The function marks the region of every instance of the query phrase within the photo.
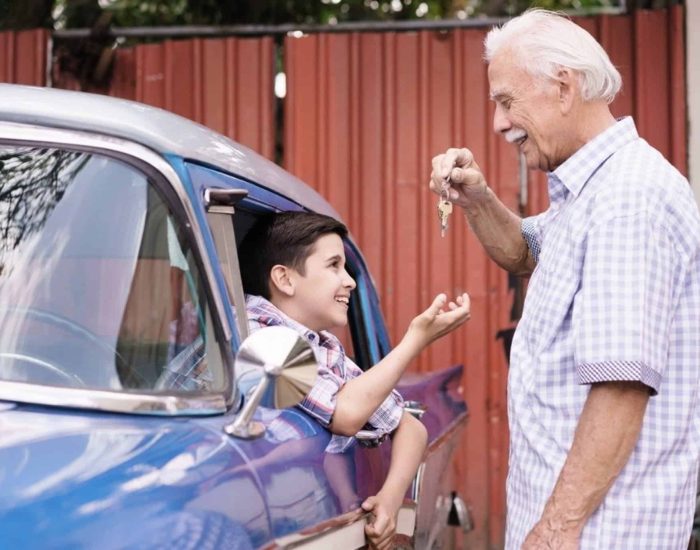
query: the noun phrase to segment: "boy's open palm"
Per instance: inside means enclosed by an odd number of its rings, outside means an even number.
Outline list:
[[[413,319],[406,334],[418,338],[424,346],[452,331],[469,319],[470,315],[470,298],[466,292],[456,298],[455,302],[447,302],[446,294],[439,294],[425,311]]]

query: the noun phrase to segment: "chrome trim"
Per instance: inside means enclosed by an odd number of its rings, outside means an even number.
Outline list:
[[[130,393],[123,391],[111,391],[76,388],[65,388],[20,382],[0,381],[0,401],[16,401],[48,405],[98,410],[111,412],[159,415],[210,415],[225,411],[226,403],[222,394],[172,395],[154,395]]]
[[[273,542],[265,546],[263,550],[291,549],[312,550],[326,550],[330,548],[341,548],[349,550],[363,548],[367,545],[364,529],[370,514],[361,509],[357,509],[323,522],[305,530],[276,538]],[[404,502],[397,513],[396,537],[412,538],[416,522],[416,506],[410,502]]]
[[[461,527],[462,531],[466,533],[474,529],[472,518],[468,508],[463,499],[455,492],[452,493],[452,504],[448,519],[448,525]]]
[[[23,123],[0,121],[0,139],[4,144],[23,145],[50,145],[71,147],[91,152],[106,154],[111,153],[126,162],[130,160],[132,165],[156,172],[165,179],[180,201],[185,213],[201,257],[207,283],[213,299],[215,312],[221,324],[226,342],[220,344],[227,382],[223,392],[187,395],[183,394],[157,395],[124,391],[118,392],[90,389],[79,389],[14,382],[0,380],[0,400],[94,409],[116,412],[125,412],[145,414],[209,414],[225,412],[228,404],[234,401],[233,366],[232,351],[230,347],[232,328],[229,324],[223,300],[216,279],[213,266],[202,237],[202,230],[180,178],[170,164],[156,152],[142,145],[110,136],[74,130],[41,127]]]

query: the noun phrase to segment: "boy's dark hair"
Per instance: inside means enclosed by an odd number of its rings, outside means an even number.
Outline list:
[[[303,212],[283,212],[264,216],[256,221],[244,238],[239,249],[242,281],[244,290],[247,294],[259,295],[269,300],[271,296],[269,284],[269,277],[272,267],[278,264],[293,268],[303,275],[306,260],[312,252],[314,245],[319,238],[327,234],[334,233],[343,238],[347,236],[348,231],[345,225],[333,218],[322,214]]]

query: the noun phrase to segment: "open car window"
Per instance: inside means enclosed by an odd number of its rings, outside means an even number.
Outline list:
[[[213,332],[212,319],[201,274],[180,219],[174,214],[157,185],[142,172],[119,160],[98,154],[47,147],[24,147],[0,145],[0,379],[5,380],[66,387],[165,393],[224,389],[225,379],[221,354]]]

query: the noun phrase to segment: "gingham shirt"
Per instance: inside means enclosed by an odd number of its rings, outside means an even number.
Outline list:
[[[508,387],[508,409],[511,441],[507,496],[507,549],[517,549],[540,517],[567,456],[591,383],[624,380],[642,381],[652,390],[640,438],[626,466],[584,528],[580,549],[687,549],[694,510],[699,462],[700,276],[700,218],[688,181],[638,135],[632,120],[625,118],[589,142],[549,176],[550,207],[545,213],[523,220],[522,232],[538,262],[529,284],[524,311],[513,340]]]
[[[286,326],[295,330],[310,343],[318,364],[318,378],[308,395],[298,406],[320,422],[325,428],[330,425],[336,406],[336,396],[347,381],[357,377],[363,372],[351,359],[346,356],[343,348],[337,337],[326,331],[314,332],[289,317],[264,298],[259,296],[246,295],[246,304],[251,332],[266,326]],[[371,416],[363,429],[372,434],[375,441],[381,441],[398,427],[403,411],[403,399],[395,389]],[[333,434],[325,452],[336,453],[345,451],[356,441],[356,437],[349,437]]]

